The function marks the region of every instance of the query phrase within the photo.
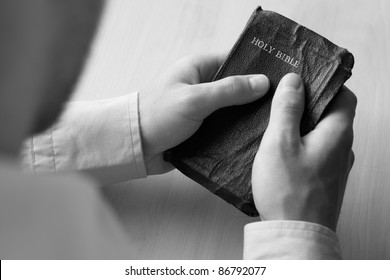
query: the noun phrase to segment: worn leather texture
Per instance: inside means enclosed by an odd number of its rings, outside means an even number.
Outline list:
[[[350,77],[354,61],[353,55],[345,49],[339,47],[323,37],[303,26],[283,16],[271,11],[265,11],[258,7],[253,13],[241,35],[213,80],[221,79],[232,75],[255,74],[264,74],[269,77],[271,86],[266,96],[251,104],[227,107],[219,110],[210,115],[195,134],[185,142],[166,152],[165,159],[169,161],[184,174],[248,215],[253,216],[259,216],[253,201],[251,183],[251,176],[253,161],[268,124],[272,97],[281,78],[287,73],[294,72],[302,77],[305,88],[305,109],[301,123],[301,135],[305,135],[315,127],[326,107],[344,83]]]

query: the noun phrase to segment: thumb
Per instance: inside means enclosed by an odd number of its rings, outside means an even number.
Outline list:
[[[304,94],[304,87],[301,79],[298,74],[290,73],[283,77],[278,86],[272,101],[270,119],[268,129],[279,135],[291,137],[300,137],[300,123],[304,108],[305,97]]]
[[[269,79],[264,75],[244,75],[242,76],[231,76],[217,81],[194,85],[194,92],[198,93],[197,99],[202,102],[202,117],[206,117],[214,111],[223,107],[235,105],[240,105],[252,102],[265,95],[269,88]]]

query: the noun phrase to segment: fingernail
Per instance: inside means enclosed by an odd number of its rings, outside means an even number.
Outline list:
[[[299,75],[298,75],[294,73],[290,73],[286,75],[282,78],[281,85],[283,87],[292,87],[297,90],[301,87],[302,81]]]
[[[254,92],[264,93],[264,92],[268,91],[269,86],[269,82],[268,78],[264,75],[255,75],[249,79],[249,81],[251,88]]]

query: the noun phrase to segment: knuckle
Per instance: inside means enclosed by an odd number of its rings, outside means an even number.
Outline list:
[[[337,143],[337,146],[341,149],[349,152],[352,147],[354,138],[354,135],[353,130],[351,126],[343,126],[345,127],[331,128],[328,129],[329,133],[329,140],[335,142],[333,143]]]
[[[272,102],[273,103],[273,107],[284,112],[291,113],[299,113],[302,109],[302,105],[299,99],[298,98],[294,98],[294,96],[288,96],[287,94],[282,96],[280,95],[275,95],[275,96]]]
[[[224,92],[232,93],[236,91],[240,86],[241,80],[236,77],[232,76],[224,79],[223,80],[222,88]]]
[[[351,169],[354,164],[355,160],[355,154],[352,149],[351,151],[350,149],[350,165]]]
[[[224,79],[223,78],[222,91],[228,94],[234,95],[239,93],[241,97],[243,97],[247,96],[252,92],[249,85],[248,80],[241,76],[231,76]]]
[[[357,96],[350,90],[345,86],[343,86],[340,92],[340,94],[344,95],[348,104],[353,108],[355,109],[357,107],[358,101]]]
[[[349,91],[347,91],[348,100],[348,104],[352,107],[351,108],[355,109],[357,106],[358,100],[356,96],[353,92]]]
[[[187,55],[183,57],[178,61],[184,64],[185,65],[195,65],[195,66],[199,64],[199,57],[198,57],[194,55]]]
[[[358,102],[357,96],[352,92],[350,92],[351,97],[349,98],[351,98],[351,102],[355,108],[357,106]]]

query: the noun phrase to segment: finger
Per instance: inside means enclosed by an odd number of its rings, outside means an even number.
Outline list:
[[[357,98],[348,88],[344,87],[341,90],[331,102],[326,110],[322,119],[317,125],[315,129],[310,133],[318,137],[331,137],[336,140],[340,139],[349,140],[352,146],[353,130],[353,120],[354,120],[357,103]]]
[[[264,75],[246,75],[244,76],[232,76],[213,82],[200,84],[192,86],[193,91],[193,95],[200,108],[202,108],[203,118],[220,108],[235,105],[240,105],[252,102],[265,95],[269,88],[269,79]]]
[[[298,74],[290,73],[283,77],[276,90],[272,101],[270,119],[267,130],[271,131],[282,137],[291,137],[296,140],[300,135],[300,123],[304,109],[305,96],[304,95],[304,85]]]
[[[200,81],[198,82],[207,82],[211,81],[214,77],[216,73],[225,60],[227,55],[227,53],[213,53],[215,54],[201,55],[195,56],[193,60],[194,65],[196,68],[199,74]]]
[[[350,168],[351,170],[355,161],[355,155],[352,149],[350,152]]]
[[[191,72],[187,75],[191,80],[186,81],[190,84],[194,84],[207,82],[211,81],[214,77],[216,73],[225,60],[228,52],[223,52],[221,53],[216,53],[195,55],[187,56],[178,61],[173,67],[173,73],[179,72],[182,76],[183,71]]]

